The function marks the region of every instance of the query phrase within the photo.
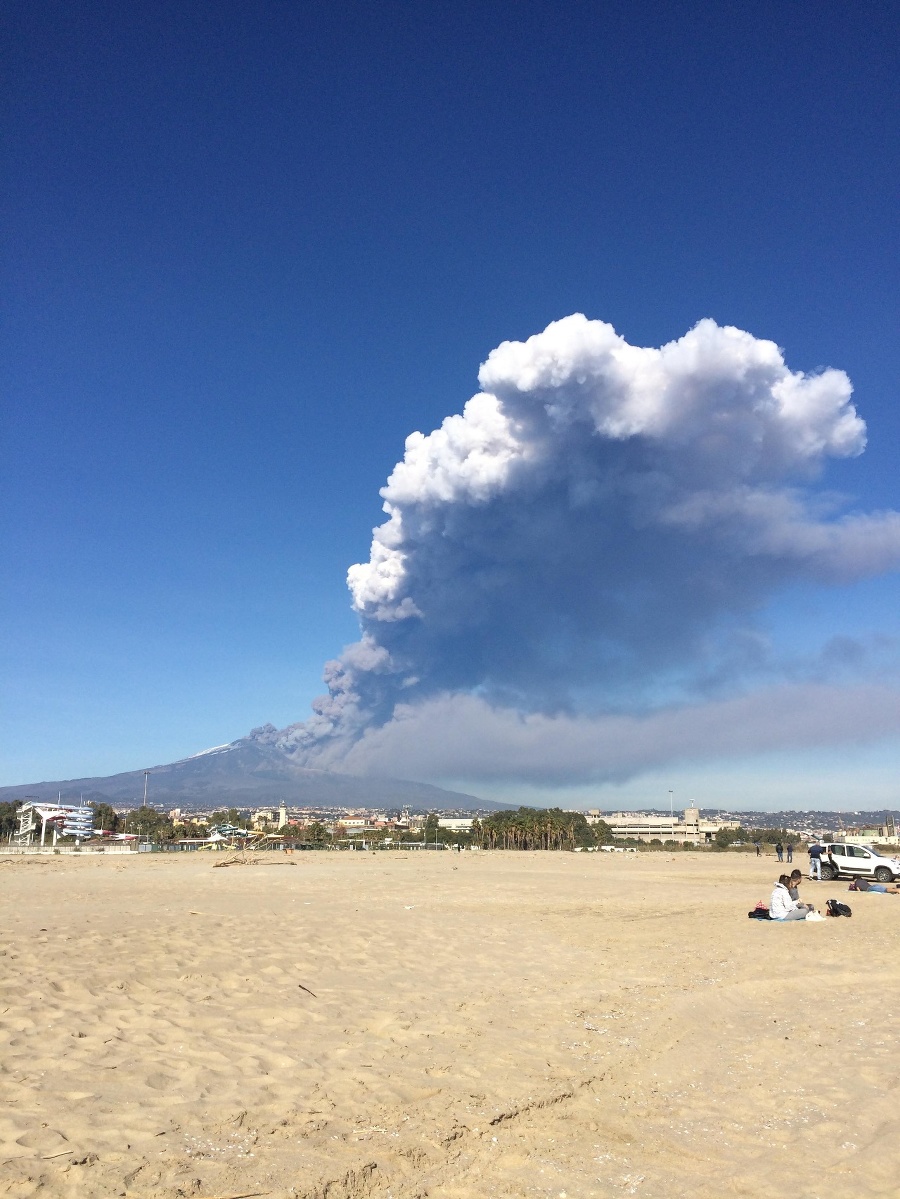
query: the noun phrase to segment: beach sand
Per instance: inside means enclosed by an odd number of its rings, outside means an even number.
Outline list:
[[[0,1105],[0,1196],[268,1196],[325,1199],[518,1196],[558,1198],[795,1195],[803,1199],[900,1195],[900,1094],[895,1010],[900,982],[900,897],[846,894],[846,884],[803,885],[820,907],[831,894],[852,903],[853,918],[773,926],[747,920],[747,910],[770,894],[774,861],[727,854],[297,853],[292,865],[212,867],[219,858],[200,854],[0,859],[3,914]]]

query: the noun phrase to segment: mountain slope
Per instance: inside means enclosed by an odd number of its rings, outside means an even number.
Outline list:
[[[186,810],[197,808],[264,805],[284,800],[289,806],[358,807],[407,806],[420,808],[491,809],[505,806],[418,782],[379,778],[367,779],[299,766],[278,747],[252,734],[227,745],[218,747],[171,764],[151,768],[148,789],[148,802],[158,807],[178,806]],[[0,788],[0,802],[26,798],[55,799],[61,790],[63,799],[79,797],[122,805],[143,800],[144,770],[137,770],[109,776],[18,785]]]

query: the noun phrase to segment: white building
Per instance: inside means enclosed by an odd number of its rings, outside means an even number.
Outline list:
[[[635,839],[643,842],[671,840],[681,842],[687,841],[696,844],[711,843],[719,829],[736,829],[740,827],[740,821],[728,820],[702,819],[698,807],[687,807],[680,816],[651,815],[645,813],[623,812],[603,813],[599,810],[590,810],[587,814],[588,823],[595,824],[602,820],[611,828],[614,837]]]
[[[895,822],[891,819],[885,824],[877,826],[854,827],[848,828],[839,836],[834,839],[851,844],[868,844],[897,846],[900,842],[897,835]]]

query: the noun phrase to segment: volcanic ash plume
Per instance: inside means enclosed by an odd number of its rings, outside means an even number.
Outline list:
[[[313,718],[271,736],[310,765],[365,764],[364,744],[394,722],[414,723],[415,712],[455,696],[529,719],[646,708],[690,693],[693,679],[723,666],[731,639],[776,588],[793,581],[844,582],[900,566],[900,513],[844,514],[835,498],[812,488],[827,458],[857,456],[865,447],[865,426],[853,407],[847,374],[832,368],[813,375],[789,371],[777,345],[705,319],[678,340],[658,348],[632,347],[607,324],[573,314],[523,342],[505,342],[492,352],[478,374],[482,390],[430,435],[414,432],[381,493],[388,520],[374,531],[370,561],[350,567],[348,582],[362,637],[326,668],[327,695],[315,702]]]

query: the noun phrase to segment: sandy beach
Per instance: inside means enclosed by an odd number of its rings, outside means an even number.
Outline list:
[[[900,1094],[895,1010],[900,979],[900,897],[846,895],[847,883],[803,886],[821,907],[831,894],[852,902],[853,919],[771,926],[747,920],[746,911],[770,892],[777,865],[770,859],[715,854],[294,854],[293,865],[215,868],[206,854],[0,859],[3,902],[0,1193],[5,1196],[300,1196],[316,1199],[518,1196],[552,1199],[794,1194],[806,1199],[900,1194]]]

